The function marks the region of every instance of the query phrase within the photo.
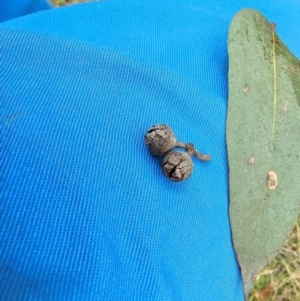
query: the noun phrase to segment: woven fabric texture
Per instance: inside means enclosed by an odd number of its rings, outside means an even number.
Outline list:
[[[251,6],[260,10],[272,21],[276,22],[279,34],[295,54],[300,56],[300,20],[300,4],[296,1],[248,1],[131,1],[126,0],[90,3],[49,10],[0,23],[1,50],[1,158],[0,247],[0,301],[29,301],[168,300],[243,301],[242,281],[232,245],[228,215],[228,172],[225,137],[225,127],[227,103],[227,73],[228,69],[227,42],[228,27],[234,14],[242,8]],[[193,143],[202,153],[211,153],[212,161],[207,163],[193,158],[195,168],[190,180],[176,184],[164,176],[160,166],[161,158],[153,157],[146,148],[143,137],[147,129],[156,123],[165,123],[171,126],[179,140]]]

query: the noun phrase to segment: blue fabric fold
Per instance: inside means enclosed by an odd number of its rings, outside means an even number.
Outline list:
[[[28,14],[30,14],[45,10],[52,8],[52,6],[50,2],[46,0],[0,0],[0,22],[6,21],[12,19],[24,16]]]

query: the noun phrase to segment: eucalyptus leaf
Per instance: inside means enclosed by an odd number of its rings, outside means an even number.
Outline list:
[[[244,285],[244,291],[245,295],[253,278],[274,258],[285,242],[300,212],[300,62],[281,41],[276,33],[276,25],[270,22],[258,11],[247,9],[241,11],[236,15],[231,23],[228,42],[229,60],[229,98],[226,135],[230,174],[230,219],[234,246],[241,269]]]

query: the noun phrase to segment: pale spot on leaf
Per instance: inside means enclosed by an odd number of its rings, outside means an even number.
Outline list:
[[[254,164],[255,160],[255,158],[251,156],[248,160],[249,165],[250,164]]]
[[[250,88],[250,86],[246,84],[243,89],[243,90],[246,94],[249,90]]]
[[[273,171],[269,171],[267,175],[266,184],[268,189],[271,190],[275,190],[277,188],[278,184],[278,177],[276,173],[276,172]]]

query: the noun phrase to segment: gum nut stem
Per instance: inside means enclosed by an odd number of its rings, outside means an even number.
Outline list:
[[[162,124],[157,124],[159,125],[155,125],[149,129],[144,137],[147,146],[153,155],[160,156],[162,155],[176,146],[177,142],[175,135],[172,130],[168,125]]]
[[[185,144],[178,141],[176,147],[179,147],[184,149],[188,152],[186,153],[191,156],[194,155],[199,159],[203,161],[209,161],[211,160],[211,156],[208,154],[203,154],[199,152],[199,151],[195,149],[194,144],[190,143]]]
[[[169,178],[174,181],[180,181],[185,180],[189,178],[193,170],[194,166],[192,162],[191,158],[187,153],[176,151],[169,151],[165,156],[162,163],[162,166],[164,174]]]

